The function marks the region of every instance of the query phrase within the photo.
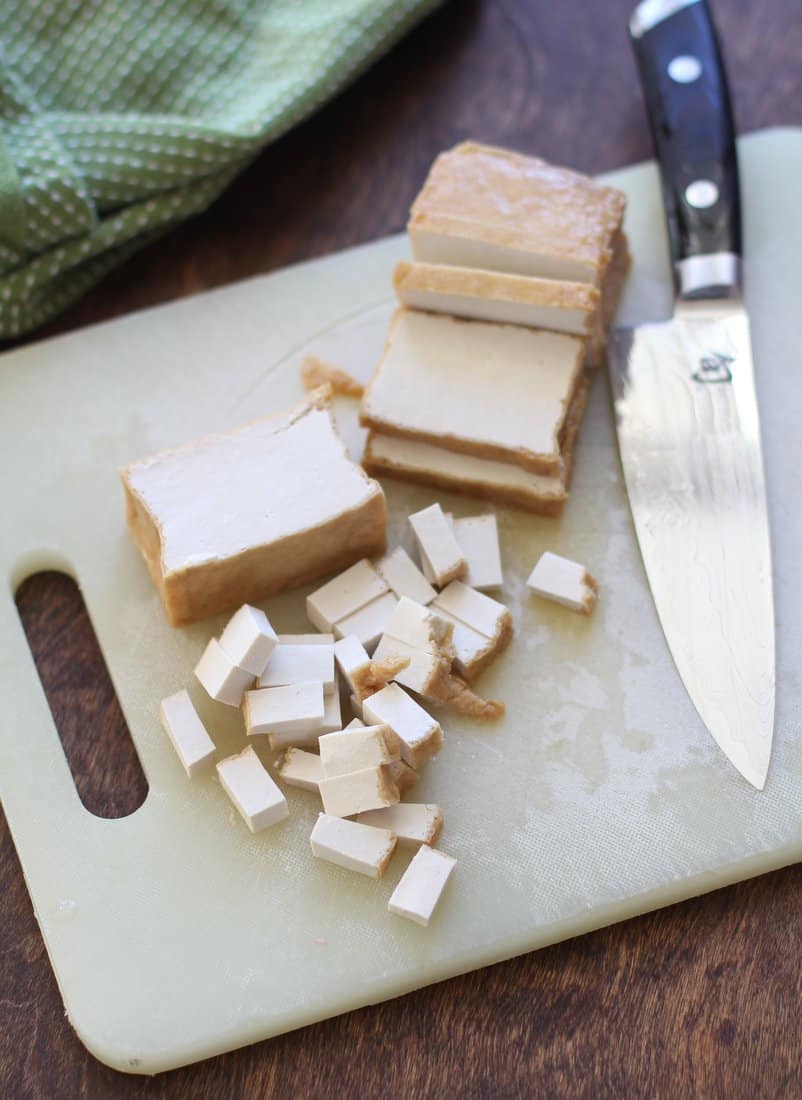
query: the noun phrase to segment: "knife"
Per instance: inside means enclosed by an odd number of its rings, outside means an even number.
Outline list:
[[[763,789],[770,759],[774,721],[775,652],[770,540],[748,317],[741,294],[741,238],[739,185],[732,113],[720,45],[706,0],[643,0],[632,13],[629,26],[659,165],[677,293],[672,319],[612,333],[608,358],[620,455],[641,554],[668,647],[691,700],[714,739],[742,775],[758,789]]]

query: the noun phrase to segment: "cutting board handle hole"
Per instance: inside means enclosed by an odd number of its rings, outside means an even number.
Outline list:
[[[149,788],[77,583],[63,572],[49,570],[29,575],[16,589],[15,600],[23,628],[82,804],[93,815],[104,818],[119,818],[131,814],[143,804]]]

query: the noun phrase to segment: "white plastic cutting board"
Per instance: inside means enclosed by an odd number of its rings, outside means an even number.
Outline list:
[[[756,134],[742,141],[748,279],[773,531],[778,643],[776,747],[763,794],[740,778],[706,734],[676,677],[648,594],[622,486],[605,376],[598,376],[580,443],[573,497],[559,522],[499,509],[507,601],[514,612],[517,640],[479,685],[509,703],[505,721],[483,729],[448,716],[445,747],[415,794],[446,809],[442,847],[460,862],[429,930],[388,915],[385,904],[409,857],[397,854],[381,884],[312,859],[307,839],[318,807],[312,794],[290,791],[291,819],[255,837],[247,834],[215,778],[188,781],[158,723],[158,700],[184,685],[217,619],[181,631],[169,628],[144,567],[125,531],[117,467],[145,454],[289,405],[300,396],[297,363],[308,348],[367,376],[383,344],[393,262],[407,252],[404,239],[389,240],[10,353],[0,361],[0,567],[7,582],[0,613],[0,793],[72,1025],[97,1058],[123,1070],[152,1073],[267,1037],[780,866],[802,857],[802,411],[801,130]],[[79,580],[150,787],[146,803],[128,819],[100,820],[84,810],[76,793],[14,606],[13,591],[26,574],[55,566]],[[631,196],[627,225],[636,262],[622,313],[628,319],[665,314],[670,301],[662,215],[654,166],[637,166],[607,177]],[[546,547],[584,561],[603,585],[599,612],[588,621],[526,595],[523,580]],[[404,516],[438,497],[459,515],[483,510],[478,502],[387,482],[394,542],[405,537]],[[243,744],[239,714],[209,701],[189,687],[223,752]],[[305,629],[300,591],[264,605],[280,630]],[[338,408],[347,438],[360,447],[353,403]]]

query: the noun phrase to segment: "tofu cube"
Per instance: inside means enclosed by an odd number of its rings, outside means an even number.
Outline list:
[[[162,700],[160,707],[160,713],[162,724],[188,776],[192,777],[208,769],[214,761],[215,753],[215,746],[197,713],[186,690],[182,690]]]
[[[244,695],[254,682],[254,674],[237,666],[223,649],[217,639],[211,638],[194,671],[196,677],[212,699],[230,706],[240,707]]]
[[[386,726],[375,725],[334,732],[321,736],[319,740],[320,758],[323,775],[327,778],[389,763],[400,758],[400,746],[398,740]]]
[[[336,688],[334,665],[334,644],[313,644],[286,642],[278,642],[266,666],[257,681],[257,688],[284,686],[298,683],[319,681],[323,683],[325,694],[331,694]]]
[[[354,635],[370,653],[386,629],[386,625],[398,602],[393,593],[386,592],[334,625],[335,636],[340,639],[349,635]]]
[[[465,584],[477,590],[495,589],[502,586],[503,580],[497,520],[494,513],[479,516],[456,518],[446,514],[458,544],[467,562],[467,572],[463,579]]]
[[[348,617],[375,599],[388,591],[388,585],[366,557],[306,597],[307,616],[318,629],[325,632],[332,632],[336,623]]]
[[[512,620],[510,612],[506,606],[486,595],[477,591],[460,581],[454,581],[440,593],[431,608],[436,612],[445,611],[474,630],[490,639],[500,639],[512,633]]]
[[[258,734],[285,734],[299,737],[320,735],[325,713],[323,686],[322,682],[311,682],[278,687],[258,689],[246,692],[244,703],[244,715],[247,735],[252,736]]]
[[[388,830],[360,824],[322,813],[318,818],[311,835],[310,842],[314,856],[349,870],[355,871],[374,879],[381,878],[396,846],[396,837]]]
[[[256,676],[263,672],[277,644],[277,637],[265,613],[257,608],[244,604],[231,618],[220,636],[219,644],[234,664]]]
[[[337,817],[348,817],[363,811],[391,805],[399,801],[400,794],[387,765],[379,765],[352,772],[323,778],[318,785],[325,813]]]
[[[424,574],[439,587],[446,585],[453,580],[464,576],[467,569],[467,563],[439,504],[434,504],[429,507],[411,515],[409,519],[416,541],[421,558]]]
[[[242,752],[218,762],[217,771],[222,786],[252,832],[256,832],[280,822],[289,816],[289,809],[284,796],[264,767],[251,745]]]
[[[598,582],[589,574],[584,566],[551,552],[546,552],[541,557],[527,580],[528,587],[537,594],[581,614],[590,615],[593,611],[598,600],[599,588]]]
[[[285,752],[283,760],[278,770],[279,776],[287,785],[319,793],[319,784],[323,776],[321,761],[319,756],[296,747],[288,747]]]
[[[411,767],[417,769],[441,749],[443,738],[442,729],[436,721],[397,684],[391,683],[379,692],[366,699],[363,704],[363,716],[373,724],[387,725],[398,737],[401,743],[401,757]]]
[[[423,843],[413,858],[390,898],[388,905],[388,911],[411,920],[423,926],[428,926],[431,918],[449,878],[457,862],[453,858]]]
[[[439,837],[443,823],[443,815],[440,807],[433,804],[399,803],[392,806],[360,813],[356,819],[360,823],[389,829],[397,836],[398,846],[418,848],[421,844],[434,845]]]
[[[406,597],[422,605],[428,604],[435,598],[436,592],[403,548],[399,547],[376,562],[376,568],[398,598]]]

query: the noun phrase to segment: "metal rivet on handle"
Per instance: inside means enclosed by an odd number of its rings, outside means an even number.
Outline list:
[[[676,82],[684,84],[691,83],[699,78],[702,72],[702,65],[698,58],[692,55],[678,55],[669,62],[667,69],[669,77]]]
[[[718,200],[720,192],[718,187],[714,181],[706,179],[699,179],[690,183],[686,188],[684,193],[687,203],[696,209],[705,209],[714,205]]]

